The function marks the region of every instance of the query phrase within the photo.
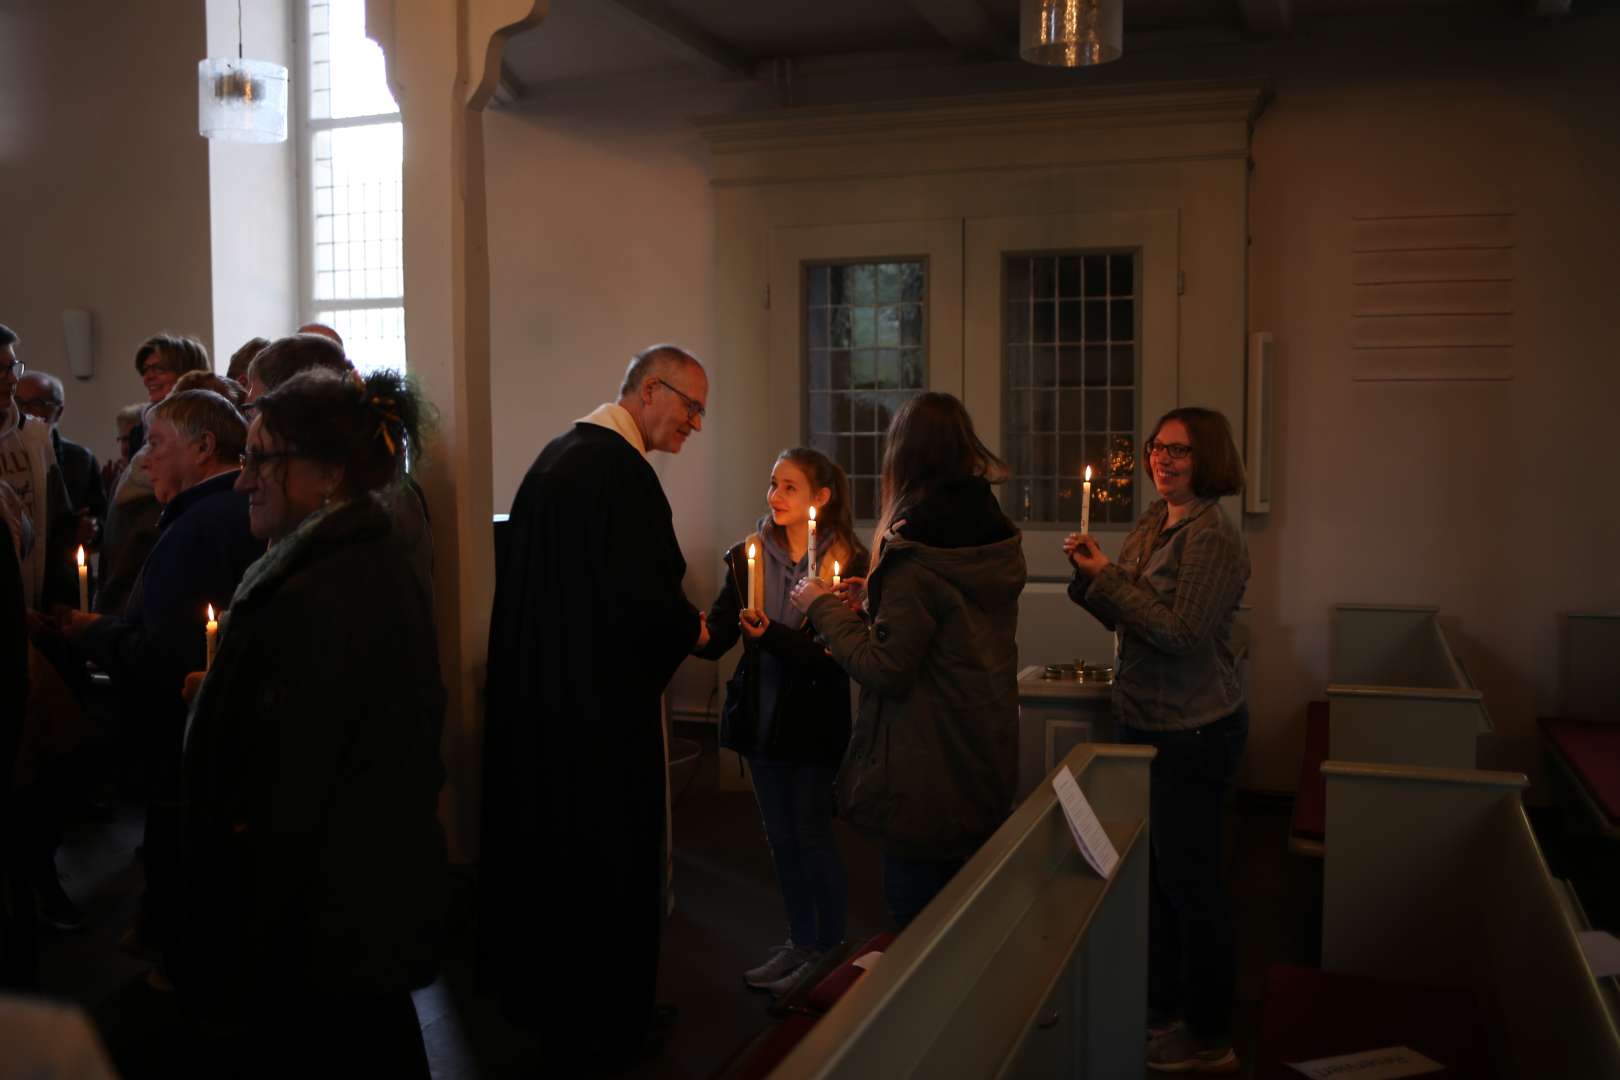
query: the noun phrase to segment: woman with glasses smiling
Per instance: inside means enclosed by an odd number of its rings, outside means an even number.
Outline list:
[[[429,983],[436,972],[446,859],[436,800],[445,775],[439,750],[445,700],[429,598],[398,541],[382,493],[401,479],[406,451],[416,454],[423,406],[413,388],[391,370],[363,377],[309,370],[258,399],[236,488],[248,495],[250,528],[271,547],[247,572],[231,601],[212,667],[197,692],[186,735],[184,773],[189,815],[184,854],[186,914],[173,979],[184,1001],[233,1035],[218,1053],[263,1062],[267,1075],[290,1075],[308,1067],[308,1046],[321,1046],[323,1071],[335,1075],[428,1076],[426,1057],[409,991]],[[290,1025],[309,1032],[310,1039],[287,1040]]]
[[[1222,876],[1222,807],[1247,739],[1248,715],[1232,646],[1233,621],[1251,569],[1243,538],[1218,501],[1243,489],[1244,471],[1227,419],[1214,410],[1185,406],[1161,417],[1144,447],[1144,461],[1159,496],[1125,540],[1117,564],[1105,558],[1093,537],[1070,534],[1063,545],[1076,571],[1068,595],[1117,635],[1115,707],[1123,742],[1154,746],[1158,752],[1151,768],[1151,817],[1148,1065],[1161,1071],[1237,1072],[1230,1034],[1235,962],[1229,905]]]

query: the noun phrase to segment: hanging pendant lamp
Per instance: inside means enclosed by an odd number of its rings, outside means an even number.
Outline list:
[[[1115,60],[1122,54],[1123,20],[1123,0],[1022,0],[1020,26],[1020,56],[1025,61],[1049,66],[1076,67],[1096,65]]]
[[[288,69],[280,64],[243,58],[241,0],[238,0],[238,56],[234,58],[209,58],[198,63],[199,132],[206,138],[255,143],[279,143],[287,139]]]

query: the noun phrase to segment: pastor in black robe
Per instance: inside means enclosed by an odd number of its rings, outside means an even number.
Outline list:
[[[480,879],[480,965],[483,984],[501,993],[507,1016],[543,1034],[548,1062],[613,1066],[641,1050],[652,1015],[663,908],[663,860],[666,773],[660,705],[662,690],[698,640],[700,618],[681,590],[685,567],[659,478],[640,452],[615,430],[582,421],[547,446],[526,475],[514,502],[497,580],[490,636]]]

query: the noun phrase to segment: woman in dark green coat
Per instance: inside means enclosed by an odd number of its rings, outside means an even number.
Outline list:
[[[417,402],[413,391],[393,371],[361,376],[308,371],[258,401],[237,488],[248,493],[251,528],[271,547],[247,572],[226,615],[216,659],[194,702],[186,736],[185,942],[174,980],[188,1003],[228,1034],[229,1054],[270,1074],[292,1075],[316,1064],[334,1073],[427,1077],[427,1061],[409,991],[431,982],[437,966],[446,855],[436,806],[444,775],[439,749],[445,702],[430,601],[395,534],[382,494],[401,479],[403,458],[416,433]]]

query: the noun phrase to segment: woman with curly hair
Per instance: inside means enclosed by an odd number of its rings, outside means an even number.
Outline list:
[[[197,693],[185,738],[187,939],[173,978],[186,1002],[227,1035],[215,1048],[272,1076],[306,1071],[311,1047],[321,1047],[323,1073],[427,1077],[426,1055],[409,991],[431,982],[438,962],[446,852],[436,810],[444,773],[439,749],[445,702],[429,600],[394,535],[384,495],[401,480],[406,452],[416,453],[422,406],[413,388],[391,370],[365,376],[309,370],[259,399],[237,485],[248,496],[250,528],[271,547],[246,573],[226,615],[212,668]]]

